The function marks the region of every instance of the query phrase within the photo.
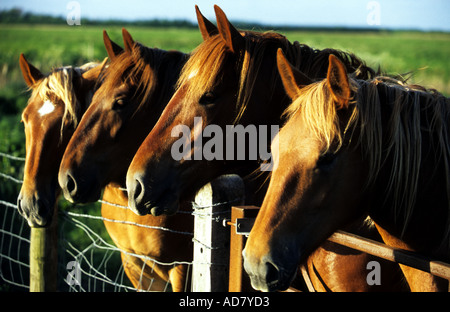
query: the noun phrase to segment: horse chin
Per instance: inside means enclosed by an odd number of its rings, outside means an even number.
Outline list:
[[[179,203],[179,197],[176,195],[178,194],[175,190],[171,189],[152,189],[155,191],[151,194],[147,191],[137,200],[133,200],[133,197],[128,194],[129,199],[128,204],[129,208],[135,213],[140,216],[144,216],[150,214],[154,216],[169,215],[173,215],[178,211]],[[163,193],[158,194],[155,193],[159,190]],[[129,185],[126,186],[129,188]]]
[[[157,201],[155,205],[151,205],[149,209],[149,211],[153,216],[168,215],[173,215],[178,211],[179,203],[179,198],[171,191],[166,191],[163,197],[162,197]]]
[[[249,274],[251,281],[252,287],[257,290],[264,292],[268,292],[283,291],[289,288],[297,273],[297,269],[296,268],[292,270],[285,270],[281,269],[273,270],[272,271],[269,269],[267,274],[263,275],[253,275]],[[270,266],[270,264],[267,265]]]
[[[50,226],[52,217],[52,214],[46,215],[48,216],[43,217],[36,215],[32,215],[27,218],[28,225],[32,228],[46,228]]]
[[[295,279],[299,265],[302,261],[301,252],[296,252],[300,249],[295,245],[289,247],[285,245],[282,249],[272,248],[271,252],[261,255],[255,250],[251,251],[247,245],[243,252],[244,263],[244,268],[251,280],[252,286],[257,290],[269,292],[285,290],[289,288],[291,283]],[[281,247],[279,245],[275,247]]]
[[[170,206],[158,207],[159,206],[150,208],[150,212],[153,216],[168,215],[168,216],[176,214],[176,213],[178,210],[178,204],[174,204]]]
[[[67,192],[64,192],[64,197],[70,202],[74,204],[85,204],[95,202],[99,200],[101,196],[101,191],[102,190],[97,187],[91,186],[93,187],[86,187],[84,190],[78,189],[76,193],[71,194]]]

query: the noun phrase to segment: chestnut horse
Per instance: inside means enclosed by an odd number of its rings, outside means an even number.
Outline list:
[[[26,60],[23,54],[20,54],[20,66],[26,83],[33,91],[27,105],[22,114],[22,120],[24,124],[26,139],[26,158],[24,170],[24,179],[17,203],[18,211],[27,220],[30,227],[45,227],[50,225],[53,216],[55,204],[60,192],[57,179],[59,166],[65,147],[74,131],[80,118],[90,103],[93,93],[94,86],[102,68],[105,64],[90,63],[78,68],[70,67],[63,67],[55,69],[47,76],[43,75],[40,71]]]
[[[304,45],[290,43],[284,36],[274,33],[240,32],[233,27],[219,7],[215,6],[218,29],[205,19],[199,19],[199,25],[205,40],[194,52],[184,67],[178,83],[178,89],[166,107],[160,118],[135,155],[127,174],[127,188],[130,208],[142,216],[149,213],[154,215],[171,214],[177,211],[180,202],[192,195],[205,183],[223,174],[236,173],[246,178],[246,204],[261,205],[266,189],[260,179],[265,180],[268,175],[260,175],[257,180],[250,174],[261,167],[258,160],[249,160],[248,153],[244,160],[232,160],[219,156],[213,160],[197,159],[194,141],[208,124],[224,131],[230,125],[279,125],[283,122],[282,113],[289,103],[277,70],[275,54],[279,47],[288,54],[290,60],[312,77],[325,77],[328,64],[328,55],[334,54],[344,61],[348,69],[360,78],[366,79],[376,75],[374,71],[353,55],[332,49],[316,50]],[[348,271],[344,271],[323,273],[322,282],[327,274],[331,278],[323,288],[344,290],[369,289],[365,278],[367,274],[365,267],[370,256],[363,254],[347,257],[323,249],[317,257],[316,268],[318,272],[327,272],[330,264],[326,259],[347,264]],[[176,161],[172,154],[174,145],[179,139],[176,126],[188,128],[187,134],[194,133],[185,144],[189,160],[185,158]],[[347,274],[348,285],[332,285],[335,273]],[[364,285],[352,288],[352,281],[358,280],[356,270],[363,265],[365,273],[360,280]],[[228,149],[237,147],[225,145],[222,150],[223,155],[228,155]],[[196,116],[203,124],[193,125]],[[309,274],[314,274],[312,266]],[[271,138],[266,136],[269,143]]]
[[[64,151],[79,121],[91,102],[97,80],[106,61],[100,65],[92,63],[84,65],[80,68],[64,67],[53,70],[48,76],[44,76],[37,68],[32,65],[21,54],[20,63],[24,78],[28,86],[34,90],[22,117],[25,127],[27,152],[24,176],[24,182],[18,200],[19,211],[27,220],[30,226],[36,227],[49,226],[52,221],[52,217],[60,191],[57,180],[59,167]],[[123,192],[114,187],[106,187],[103,194],[102,215],[105,219],[105,225],[111,237],[116,238],[118,233],[123,232],[123,223],[127,223],[128,235],[121,240],[114,239],[115,244],[122,250],[121,256],[124,268],[127,275],[134,287],[140,290],[165,290],[168,285],[168,276],[163,280],[153,278],[155,268],[149,265],[143,266],[144,262],[138,257],[128,255],[132,253],[138,255],[149,256],[146,249],[137,250],[131,247],[130,236],[136,240],[141,240],[146,228],[153,225],[145,224],[144,219],[137,220],[135,214],[118,206],[127,206],[127,198],[123,196]],[[108,39],[106,33],[105,43],[110,54],[119,54],[123,49]],[[122,226],[117,225],[117,221],[122,222]],[[117,204],[112,207],[110,203]]]
[[[98,200],[103,188],[114,189],[114,202],[126,207],[128,200],[124,189],[127,169],[136,151],[157,120],[175,90],[175,85],[182,67],[189,56],[177,51],[166,51],[154,48],[149,48],[133,40],[129,33],[123,28],[123,34],[125,49],[122,54],[112,50],[109,38],[105,33],[105,43],[111,62],[109,66],[101,75],[102,84],[96,91],[91,104],[81,120],[65,151],[60,167],[59,182],[65,196],[69,201],[86,203]],[[164,290],[169,280],[174,291],[185,291],[188,283],[188,272],[193,253],[192,246],[193,216],[181,214],[171,217],[138,216],[128,209],[104,206],[101,215],[108,219],[122,220],[145,225],[145,227],[135,227],[118,222],[106,222],[106,227],[116,245],[126,252],[145,255],[151,259],[142,261],[139,266],[134,263],[139,260],[122,254],[124,263],[128,261],[138,279],[141,271],[142,264],[151,269],[146,272],[153,279],[151,290]],[[139,288],[145,289],[149,287],[147,278]]]
[[[57,182],[59,166],[65,149],[80,119],[91,102],[97,80],[105,63],[101,64],[89,63],[79,68],[65,67],[55,69],[49,75],[45,76],[35,67],[27,61],[22,53],[20,57],[20,64],[25,81],[29,87],[33,89],[33,93],[22,115],[26,137],[26,158],[24,172],[24,180],[17,204],[19,212],[25,217],[31,227],[44,227],[57,225],[52,219],[57,207],[56,201],[61,191]],[[143,261],[136,257],[131,257],[122,251],[121,255],[125,272],[134,286],[138,289],[153,289],[164,289],[167,283],[158,281],[152,284],[152,267],[143,267]],[[115,237],[115,233],[123,229],[108,226],[111,221],[121,220],[129,223],[134,221],[134,214],[129,218],[119,210],[115,211],[109,204],[103,203],[102,208],[102,216],[108,220],[104,222],[110,236]],[[121,201],[124,195],[116,194],[117,188],[106,188],[103,194],[103,201],[120,205],[128,203],[126,199]],[[116,245],[123,250],[131,252],[126,240],[120,241],[115,240]],[[134,233],[139,227],[129,225],[130,233]],[[140,255],[146,255],[145,252],[135,251]],[[119,47],[111,42],[110,47]]]
[[[325,79],[312,84],[294,68],[280,71],[288,94],[294,100],[286,112],[288,120],[275,139],[278,148],[272,151],[278,165],[273,172],[267,193],[244,250],[244,266],[252,281],[253,286],[262,290],[286,289],[299,263],[303,263],[315,249],[335,231],[358,218],[368,215],[383,229],[381,235],[387,234],[402,242],[407,249],[418,252],[432,259],[449,262],[450,258],[450,147],[449,142],[450,100],[435,91],[431,92],[419,86],[408,85],[383,77],[367,81],[350,78],[344,65],[335,56],[330,56],[328,72]],[[448,281],[437,278],[427,285],[429,290],[448,290]],[[419,290],[424,285],[415,285],[416,281],[409,271],[403,271],[412,290]],[[287,62],[280,53],[278,62]]]

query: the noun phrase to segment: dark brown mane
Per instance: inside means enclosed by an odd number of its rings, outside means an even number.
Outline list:
[[[372,79],[381,73],[366,65],[366,63],[358,57],[352,53],[335,49],[327,48],[322,50],[313,48],[305,44],[300,44],[297,40],[293,44],[289,43],[287,49],[283,51],[291,64],[312,79],[316,80],[324,78],[326,75],[328,67],[328,59],[330,54],[334,55],[343,63],[347,70],[354,78],[366,80]]]

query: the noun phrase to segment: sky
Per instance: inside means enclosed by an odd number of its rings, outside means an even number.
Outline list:
[[[182,19],[196,22],[194,5],[197,4],[204,15],[214,21],[215,17],[213,5],[217,4],[222,8],[231,21],[244,21],[272,25],[347,27],[359,27],[401,29],[410,29],[446,31],[450,31],[450,0],[444,0],[289,0],[183,0],[102,0],[78,0],[80,10],[81,22],[83,18],[96,19],[120,19],[124,20],[161,19]],[[16,7],[28,12],[41,13],[62,16],[66,16],[71,12],[67,5],[72,1],[40,0],[0,0],[0,10]]]

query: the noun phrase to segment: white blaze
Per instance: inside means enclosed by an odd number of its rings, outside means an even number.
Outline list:
[[[54,111],[55,107],[53,103],[51,101],[47,100],[48,101],[45,101],[41,108],[38,110],[38,114],[39,112],[40,116],[42,116],[46,115]]]

